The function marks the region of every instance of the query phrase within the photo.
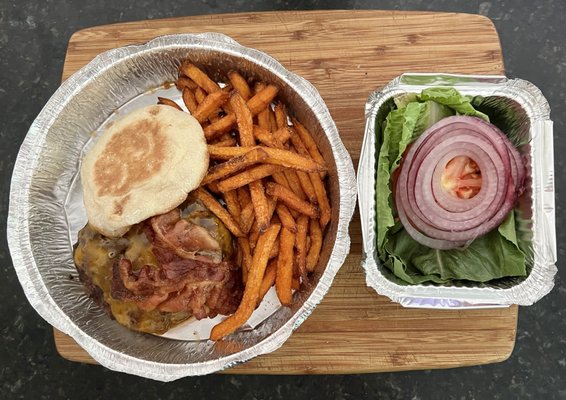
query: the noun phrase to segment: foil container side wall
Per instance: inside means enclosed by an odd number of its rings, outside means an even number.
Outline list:
[[[557,261],[557,256],[555,206],[554,166],[553,129],[553,122],[545,120],[538,123],[538,129],[541,133],[540,138],[536,139],[543,141],[540,146],[543,150],[542,159],[547,160],[540,165],[540,171],[542,187],[541,198],[541,206],[540,208],[543,212],[543,219],[544,229],[541,230],[542,235],[541,244],[547,247],[543,254],[547,256],[546,262],[554,265]]]
[[[211,373],[277,349],[306,318],[323,297],[349,251],[348,226],[354,210],[355,196],[355,176],[351,160],[340,139],[337,129],[323,100],[311,84],[286,70],[275,59],[256,50],[243,47],[227,36],[211,33],[196,35],[175,35],[159,37],[146,44],[125,47],[103,53],[63,83],[34,122],[20,150],[13,174],[8,221],[8,239],[16,271],[29,301],[42,317],[55,327],[70,335],[97,361],[108,368],[167,382],[186,376]],[[213,76],[222,76],[235,65],[255,78],[280,85],[282,99],[292,105],[291,110],[311,131],[329,165],[330,186],[329,194],[333,208],[332,220],[319,264],[314,274],[315,284],[298,294],[293,308],[282,307],[252,331],[239,331],[223,341],[182,342],[134,332],[114,322],[92,301],[85,296],[84,289],[78,279],[68,279],[76,272],[72,258],[72,244],[64,211],[69,189],[79,162],[83,146],[88,143],[99,125],[122,104],[143,92],[157,87],[167,80],[174,81],[180,61],[187,57]]]
[[[510,80],[501,76],[485,76],[438,74],[404,74],[394,79],[383,88],[371,93],[366,104],[366,128],[358,172],[359,207],[362,219],[362,229],[364,252],[362,265],[366,272],[366,283],[378,292],[407,307],[461,308],[489,307],[512,304],[529,305],[540,299],[552,289],[555,272],[556,253],[552,134],[552,123],[549,118],[550,110],[548,103],[538,88],[529,82],[518,79]],[[453,86],[466,95],[483,96],[501,104],[513,104],[517,111],[511,118],[519,118],[516,128],[526,130],[529,142],[523,149],[524,155],[530,164],[529,177],[532,181],[532,191],[522,206],[531,213],[532,231],[532,268],[528,276],[522,279],[509,278],[495,284],[465,284],[438,286],[430,284],[413,285],[405,284],[394,278],[391,272],[380,264],[376,249],[375,218],[376,150],[379,146],[375,123],[377,117],[396,94],[407,92],[419,93],[429,86]]]

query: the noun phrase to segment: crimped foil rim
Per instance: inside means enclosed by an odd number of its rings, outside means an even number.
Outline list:
[[[98,362],[109,369],[138,375],[162,381],[169,381],[188,376],[212,373],[248,360],[258,355],[269,353],[279,348],[310,314],[326,293],[349,252],[350,242],[348,227],[354,211],[356,198],[355,175],[351,159],[341,140],[337,129],[324,102],[315,87],[306,80],[290,72],[270,56],[260,51],[242,46],[228,36],[216,33],[162,35],[144,44],[127,46],[107,51],[101,54],[66,80],[49,100],[31,126],[18,155],[13,172],[7,228],[8,243],[15,269],[26,296],[34,308],[47,322],[70,336]],[[38,269],[31,250],[28,213],[29,205],[28,195],[32,176],[46,133],[58,114],[84,84],[112,66],[112,62],[123,60],[145,51],[169,48],[205,48],[215,44],[222,44],[225,53],[242,57],[264,67],[270,62],[270,71],[301,95],[314,114],[328,138],[333,153],[342,155],[335,158],[340,195],[340,203],[336,237],[328,263],[315,289],[305,302],[281,328],[257,344],[240,352],[214,360],[200,362],[196,365],[191,363],[169,364],[139,359],[122,353],[100,343],[80,330],[57,305],[48,293],[47,288],[38,276]],[[24,182],[16,186],[14,182]]]
[[[498,305],[532,305],[551,291],[554,285],[554,277],[557,272],[555,239],[546,237],[544,233],[547,229],[554,232],[554,222],[547,220],[543,214],[541,200],[533,194],[533,218],[535,226],[535,239],[541,246],[545,246],[544,240],[549,239],[550,245],[544,249],[546,254],[544,258],[535,253],[535,261],[532,271],[525,280],[509,288],[436,286],[419,284],[411,285],[400,285],[387,279],[378,269],[375,228],[375,189],[376,175],[375,162],[376,158],[375,121],[378,110],[385,101],[397,94],[405,92],[409,88],[416,92],[431,86],[425,84],[421,86],[404,84],[403,80],[409,76],[449,78],[461,78],[481,81],[486,84],[460,84],[456,87],[465,94],[510,96],[511,95],[530,111],[531,130],[536,129],[534,140],[549,140],[552,148],[552,124],[548,102],[540,90],[533,83],[520,79],[509,79],[504,76],[490,75],[471,75],[424,73],[406,73],[395,78],[382,88],[371,93],[365,105],[366,126],[357,177],[360,210],[362,222],[363,250],[362,266],[366,273],[366,284],[377,292],[404,306],[442,308],[450,309],[461,308],[492,307]],[[551,204],[554,210],[554,187],[548,187],[543,194],[545,204]],[[542,184],[541,177],[535,175],[533,185]],[[553,175],[553,165],[548,174]]]

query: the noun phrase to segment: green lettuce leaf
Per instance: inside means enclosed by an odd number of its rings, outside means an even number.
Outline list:
[[[395,275],[410,283],[416,284],[428,281],[439,283],[445,283],[453,279],[485,282],[507,276],[526,276],[525,257],[519,248],[515,231],[515,222],[514,213],[510,212],[505,221],[496,229],[474,240],[466,249],[440,250],[432,249],[420,244],[413,239],[402,229],[389,236],[384,249],[394,258],[394,271]]]
[[[424,107],[421,111],[419,118],[415,126],[413,137],[415,139],[419,136],[426,130],[430,127],[444,118],[454,115],[456,113],[450,107],[440,104],[434,101],[424,101]]]
[[[377,238],[378,250],[382,248],[387,231],[395,224],[394,220],[391,202],[391,187],[389,183],[393,174],[400,164],[403,154],[407,147],[411,143],[428,128],[443,118],[455,114],[450,108],[431,101],[422,103],[415,101],[406,104],[406,107],[391,111],[386,119],[382,143],[378,157],[377,168],[377,188],[376,192],[377,216]],[[416,100],[416,96],[411,97]]]
[[[403,93],[394,97],[394,102],[398,110],[406,107],[409,103],[418,101],[418,95],[415,93]]]
[[[487,115],[476,110],[471,104],[472,98],[461,94],[455,88],[437,87],[429,88],[423,90],[419,96],[421,101],[425,101],[430,100],[449,107],[461,115],[475,116],[489,122],[489,119]]]
[[[390,185],[383,185],[379,183],[390,182],[390,155],[393,151],[393,149],[398,147],[403,129],[404,113],[404,109],[399,110],[394,110],[390,112],[386,119],[382,142],[377,161],[377,183],[376,198],[377,218],[376,222],[377,226],[377,247],[381,250],[388,229],[394,225],[393,213],[389,204],[389,199],[391,195]]]

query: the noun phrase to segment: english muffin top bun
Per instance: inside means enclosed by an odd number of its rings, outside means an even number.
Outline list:
[[[207,172],[209,161],[206,141],[201,127],[197,120],[187,113],[165,105],[152,105],[137,110],[116,121],[103,133],[84,158],[80,170],[86,211],[90,225],[103,235],[110,237],[119,237],[126,233],[131,226],[153,216],[168,212],[183,202],[189,192],[197,188]]]

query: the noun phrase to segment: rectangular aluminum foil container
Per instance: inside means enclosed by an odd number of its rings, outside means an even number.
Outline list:
[[[362,265],[365,269],[367,285],[396,302],[408,307],[437,308],[442,309],[493,307],[515,304],[531,305],[547,294],[554,285],[556,254],[553,145],[553,129],[548,102],[539,89],[529,82],[518,79],[509,79],[503,76],[479,76],[467,75],[408,73],[397,77],[384,87],[373,92],[369,97],[365,108],[366,126],[358,170],[357,180],[363,239],[363,258]],[[519,227],[522,235],[530,236],[528,276],[524,277],[509,277],[486,283],[461,282],[451,285],[422,284],[414,285],[402,283],[385,267],[380,264],[376,248],[376,236],[375,215],[376,160],[380,144],[376,132],[376,121],[385,119],[395,96],[406,92],[420,93],[423,89],[435,86],[452,86],[465,95],[485,97],[479,110],[497,119],[496,125],[504,131],[512,131],[528,139],[528,143],[519,149],[527,167],[526,189],[518,204],[523,216],[529,220],[529,226]]]
[[[99,363],[111,369],[163,381],[169,381],[187,376],[212,373],[277,349],[310,314],[326,293],[349,251],[350,241],[348,229],[356,201],[355,175],[352,163],[326,106],[316,89],[304,79],[288,71],[278,61],[263,53],[240,45],[230,38],[221,34],[207,33],[198,35],[185,34],[159,37],[145,44],[114,49],[100,55],[62,84],[33,123],[21,147],[13,172],[8,220],[8,240],[14,266],[27,298],[40,315],[56,328],[71,336]],[[327,163],[329,180],[328,190],[333,212],[318,265],[313,275],[313,284],[296,294],[293,307],[277,307],[251,324],[254,328],[241,330],[219,342],[204,339],[176,340],[131,331],[115,322],[85,294],[84,287],[78,279],[72,256],[77,232],[86,221],[77,173],[83,151],[102,125],[116,115],[157,100],[156,95],[168,90],[163,82],[176,80],[178,67],[187,58],[217,79],[233,68],[248,77],[279,85],[279,98],[289,106],[289,111],[310,129]]]

